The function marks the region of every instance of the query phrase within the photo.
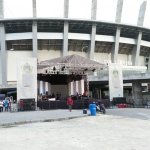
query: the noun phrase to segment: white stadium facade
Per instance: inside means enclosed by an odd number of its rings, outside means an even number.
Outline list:
[[[125,91],[128,90],[128,94],[134,95],[134,98],[142,98],[146,97],[141,91],[149,92],[148,84],[150,80],[150,63],[149,59],[150,49],[150,29],[143,27],[144,18],[145,16],[146,4],[145,0],[142,4],[139,11],[139,15],[136,26],[132,25],[122,24],[121,20],[123,4],[123,0],[118,0],[116,14],[116,18],[114,22],[105,22],[96,20],[97,4],[97,0],[92,0],[91,19],[87,20],[79,19],[74,19],[68,18],[69,8],[69,0],[64,0],[64,18],[37,18],[36,11],[36,0],[33,0],[33,18],[5,19],[4,16],[3,0],[0,0],[0,92],[2,93],[7,91],[16,90],[17,84],[17,64],[16,59],[19,57],[30,57],[37,58],[39,62],[46,60],[60,57],[75,54],[92,59],[101,63],[108,64],[109,62],[122,64],[124,88]],[[107,96],[108,88],[108,71],[101,71],[89,75],[89,80],[90,90],[97,93],[98,99],[103,97],[102,91]]]

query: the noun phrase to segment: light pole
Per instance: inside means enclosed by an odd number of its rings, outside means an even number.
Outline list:
[[[88,95],[89,98],[89,86],[88,75],[88,71],[87,69],[86,76],[86,81],[87,85],[86,83]],[[88,45],[82,47],[82,53],[84,49],[89,47],[88,46]],[[85,52],[86,52],[86,51],[85,50]]]
[[[86,47],[89,47],[87,46],[83,46],[82,49],[82,53],[83,51]]]

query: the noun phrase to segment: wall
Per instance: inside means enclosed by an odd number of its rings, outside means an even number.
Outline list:
[[[128,59],[128,55],[122,54],[118,54],[118,60],[120,60],[127,61]]]
[[[144,56],[139,56],[138,66],[145,66],[145,60]]]
[[[100,62],[103,62],[105,60],[110,60],[111,58],[111,54],[103,53],[94,53],[94,60],[96,60]]]
[[[69,55],[75,54],[83,57],[87,57],[87,53],[83,52],[71,51],[69,51],[68,54]]]
[[[0,52],[0,84],[2,84],[2,77],[1,64],[1,50]]]
[[[68,86],[69,85],[51,85],[51,93],[55,93],[55,96],[57,92],[60,93],[61,91],[61,97],[65,97],[69,95]]]
[[[20,57],[32,57],[32,51],[7,51],[7,80],[8,82],[17,81],[17,58]]]
[[[51,59],[60,57],[61,55],[61,51],[60,51],[56,50],[58,51],[52,50],[47,51],[49,50],[38,50],[38,61],[42,61]]]
[[[98,60],[99,62],[103,62],[105,60],[111,60],[111,54],[103,53],[94,53],[94,60]],[[131,61],[131,57],[133,57],[131,55],[119,54],[118,55],[118,60],[125,61]],[[145,64],[144,60],[145,60],[144,56],[139,56],[139,59],[138,66],[145,66]]]

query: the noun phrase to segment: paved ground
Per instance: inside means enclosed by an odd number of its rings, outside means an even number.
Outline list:
[[[98,114],[97,116],[91,116],[79,118],[69,120],[50,122],[46,122],[21,125],[0,127],[0,150],[9,150],[11,149],[16,150],[58,150],[56,149],[65,150],[95,150],[99,149],[108,150],[150,150],[150,121],[149,117],[150,113],[150,109],[133,109],[107,109],[107,115]],[[56,116],[66,111],[64,110],[58,110],[59,114],[56,113],[56,111],[47,111],[31,112],[32,113],[49,113],[49,116],[52,112],[57,114]],[[5,113],[6,115],[11,114],[9,115],[14,115],[18,114],[27,116],[30,115],[30,112],[24,113]],[[80,109],[77,113],[81,113]],[[3,114],[0,114],[0,118]],[[68,114],[70,112],[66,112]]]
[[[67,110],[45,110],[43,111],[37,111],[19,112],[12,112],[14,113],[6,112],[0,113],[0,125],[18,124],[37,122],[50,121],[50,120],[53,121],[57,120],[68,119],[78,117],[87,116],[82,113],[82,110],[74,110],[71,112],[70,112]],[[147,108],[126,108],[122,109],[115,108],[111,109],[107,109],[106,111],[107,115],[121,116],[126,117],[145,120],[150,120],[150,108],[146,109]],[[89,110],[88,109],[88,114],[90,114]]]
[[[72,112],[69,112],[69,110],[48,110],[46,111],[37,111],[15,112],[14,113],[6,112],[0,113],[0,125],[17,124],[37,122],[58,120],[67,119],[78,117],[87,116],[82,113],[82,110],[72,110]]]
[[[150,108],[118,108],[120,109],[116,108],[114,109],[108,109],[107,111],[107,115],[120,116],[126,117],[128,118],[132,118],[144,120],[150,120]]]

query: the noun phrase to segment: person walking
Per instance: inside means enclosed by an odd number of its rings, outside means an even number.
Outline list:
[[[8,106],[9,104],[8,100],[5,100],[4,105],[5,109],[5,113],[7,111],[8,113]]]
[[[3,112],[3,100],[0,100],[0,112]]]
[[[69,111],[71,112],[72,109],[73,101],[71,97],[69,97],[67,101],[67,105],[69,106]]]

